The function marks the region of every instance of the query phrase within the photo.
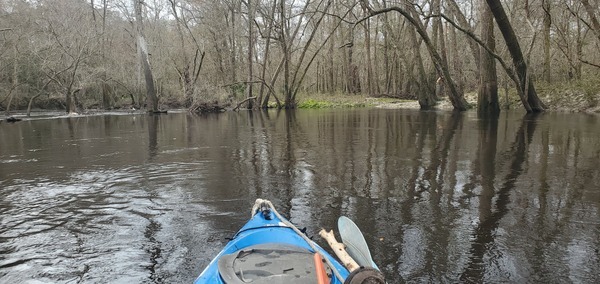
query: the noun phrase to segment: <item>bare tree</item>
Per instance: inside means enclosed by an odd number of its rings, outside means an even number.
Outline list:
[[[455,0],[449,0],[445,3],[448,3],[450,10],[454,16],[460,26],[471,32],[473,31],[473,27],[469,23],[466,16],[461,10],[459,6]],[[480,59],[480,49],[477,43],[472,39],[468,37],[468,43],[472,54],[474,59],[476,70],[478,70]]]
[[[164,102],[184,105],[199,101],[218,100],[226,103],[256,97],[247,101],[254,107],[266,108],[279,95],[284,95],[288,107],[295,107],[298,93],[319,92],[353,94],[383,94],[405,98],[418,98],[423,109],[435,106],[435,80],[445,84],[449,100],[457,110],[467,109],[462,92],[478,90],[480,81],[492,83],[493,74],[479,74],[480,70],[494,70],[489,66],[480,66],[481,56],[492,56],[507,72],[509,78],[514,81],[525,110],[540,111],[544,109],[532,84],[537,80],[552,83],[564,80],[588,80],[597,76],[600,65],[598,58],[599,29],[597,1],[548,0],[488,1],[494,4],[503,3],[508,21],[499,21],[500,30],[505,36],[507,23],[513,27],[514,39],[506,39],[508,49],[497,43],[497,53],[491,46],[492,40],[483,34],[481,39],[472,38],[476,27],[488,26],[489,20],[479,12],[474,1],[438,0],[395,1],[383,0],[320,0],[298,1],[219,0],[211,1],[183,0],[120,0],[60,1],[40,0],[36,1],[0,1],[0,106],[2,110],[20,108],[43,94],[57,104],[68,105],[73,112],[77,101],[83,106],[108,108],[147,104],[148,109],[157,108],[158,96]],[[523,46],[520,56],[515,52],[515,42]],[[139,48],[138,57],[130,56]],[[480,94],[487,97],[483,87]],[[377,18],[362,20],[380,14]],[[513,61],[506,64],[509,55]]]
[[[318,53],[323,47],[329,37],[324,40],[311,55],[309,51],[318,32],[318,30],[331,4],[331,1],[322,0],[314,4],[316,8],[314,13],[306,13],[312,2],[307,0],[298,14],[297,20],[292,21],[292,18],[288,16],[287,8],[285,4],[285,0],[281,0],[280,5],[280,14],[281,26],[278,40],[281,46],[283,55],[284,81],[284,86],[285,108],[296,108],[296,97],[302,85],[302,83],[309,69]],[[298,58],[296,62],[292,62],[292,54],[295,49],[299,50]],[[300,41],[298,36],[301,29],[305,41]],[[305,21],[310,24],[311,29],[307,31],[308,24]],[[294,26],[293,31],[291,31],[293,24]]]
[[[448,67],[443,58],[438,52],[434,46],[422,22],[406,10],[398,6],[395,6],[377,10],[373,10],[369,16],[358,21],[358,23],[366,19],[366,18],[394,11],[399,13],[403,16],[413,25],[423,41],[430,55],[434,65],[437,71],[448,88],[449,94],[448,92],[449,98],[455,110],[459,111],[463,111],[467,110],[468,106],[463,93],[461,93],[450,74]],[[410,10],[415,8],[411,5],[408,5]]]
[[[266,26],[265,45],[263,57],[263,64],[260,77],[262,82],[260,86],[259,94],[257,99],[257,103],[259,104],[261,108],[265,109],[268,107],[268,103],[270,96],[272,93],[269,88],[268,94],[264,95],[265,86],[267,85],[266,78],[266,70],[267,72],[270,56],[272,35],[275,17],[275,12],[277,7],[276,3],[272,3],[272,5],[269,13],[262,16],[262,18],[267,20]],[[274,73],[278,75],[278,71]],[[275,79],[276,75],[272,78]],[[277,68],[279,70],[282,68]],[[275,82],[273,81],[271,85]]]
[[[64,94],[67,113],[77,113],[77,94],[85,91],[85,79],[81,70],[86,66],[95,46],[94,33],[91,26],[92,21],[88,18],[89,14],[81,13],[85,7],[75,1],[67,1],[48,6],[43,20],[37,24],[40,31],[50,36],[33,52],[39,60],[42,74],[56,86],[58,91]]]
[[[186,17],[186,12],[184,7],[184,3],[173,0],[169,0],[173,17],[174,15],[176,29],[179,41],[179,51],[177,55],[182,59],[172,58],[175,63],[175,68],[180,79],[181,84],[183,88],[184,102],[184,107],[190,107],[192,103],[194,94],[195,94],[196,84],[200,76],[200,72],[204,61],[205,52],[201,50],[200,45],[194,34],[191,30]],[[194,56],[189,56],[191,52]],[[187,42],[191,40],[191,44]],[[188,45],[192,45],[191,49]]]

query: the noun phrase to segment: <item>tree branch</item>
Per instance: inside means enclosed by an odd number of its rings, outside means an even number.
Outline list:
[[[254,100],[258,97],[254,96],[253,97],[249,97],[238,103],[236,107],[232,109],[234,110],[232,111],[237,111],[241,106],[243,104],[248,101],[253,100]]]
[[[600,68],[600,65],[598,64],[593,63],[582,59],[580,59],[581,62],[589,65],[595,67]]]
[[[427,17],[441,17],[444,19],[458,30],[462,32],[476,42],[479,46],[483,48],[499,62],[505,71],[514,82],[519,86],[520,81],[516,75],[513,69],[509,67],[505,61],[497,54],[492,50],[480,39],[474,34],[472,32],[461,27],[453,21],[443,14],[438,15],[432,15]]]

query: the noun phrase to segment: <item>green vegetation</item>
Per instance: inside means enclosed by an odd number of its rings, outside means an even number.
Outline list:
[[[298,105],[299,108],[312,109],[325,108],[329,108],[333,106],[333,104],[329,102],[321,101],[317,101],[313,99],[308,99],[308,100],[301,102]]]

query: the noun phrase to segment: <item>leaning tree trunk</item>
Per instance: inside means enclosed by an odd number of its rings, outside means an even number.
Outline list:
[[[140,44],[142,48],[141,59],[142,64],[146,86],[147,99],[148,110],[152,112],[158,112],[158,100],[153,80],[153,75],[150,66],[148,57],[148,53],[144,39],[141,35],[138,38],[138,44]]]
[[[135,10],[135,15],[137,31],[138,48],[140,57],[141,66],[143,70],[146,86],[146,90],[147,98],[146,96],[148,110],[152,112],[158,112],[158,101],[154,84],[152,71],[150,67],[147,48],[143,33],[143,27],[141,9],[141,0],[134,0]]]
[[[541,112],[545,110],[545,106],[537,95],[533,82],[529,76],[526,63],[516,35],[500,1],[501,0],[486,0],[489,7],[504,38],[515,67],[517,75],[520,81],[519,85],[521,100],[527,112]]]
[[[418,82],[417,95],[419,104],[421,109],[425,110],[433,108],[437,102],[434,97],[435,91],[429,83],[427,77],[421,56],[420,51],[422,41],[417,40],[415,29],[411,28],[408,28],[408,32],[411,43],[412,41],[412,46],[414,61],[418,74],[419,79]]]

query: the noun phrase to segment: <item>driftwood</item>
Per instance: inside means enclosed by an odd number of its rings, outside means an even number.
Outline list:
[[[189,108],[190,113],[191,112],[202,113],[216,113],[221,112],[225,110],[225,106],[221,105],[220,105],[218,101],[213,101],[215,102],[200,102],[196,103]]]
[[[344,244],[337,242],[332,229],[328,233],[325,229],[321,229],[319,235],[326,240],[338,258],[347,269],[351,272],[359,268],[360,267],[352,257],[346,252]]]
[[[239,84],[251,84],[260,83],[262,87],[263,86],[265,86],[270,90],[267,94],[267,98],[265,101],[261,102],[262,98],[258,101],[258,104],[264,104],[265,107],[268,100],[268,96],[273,96],[279,109],[280,108],[282,107],[282,103],[276,95],[274,90],[273,87],[262,79],[258,79],[255,81],[244,81],[223,85],[220,87],[226,87],[233,86]],[[245,102],[250,99],[259,99],[256,97],[250,97],[240,103],[241,104]],[[281,62],[278,68],[279,69],[281,67],[282,63]],[[234,110],[235,110],[240,107],[239,106],[233,109]],[[276,73],[278,72],[277,70]]]
[[[6,120],[7,122],[12,123],[20,121],[22,121],[22,119],[13,117],[11,116],[12,117],[7,117]]]

